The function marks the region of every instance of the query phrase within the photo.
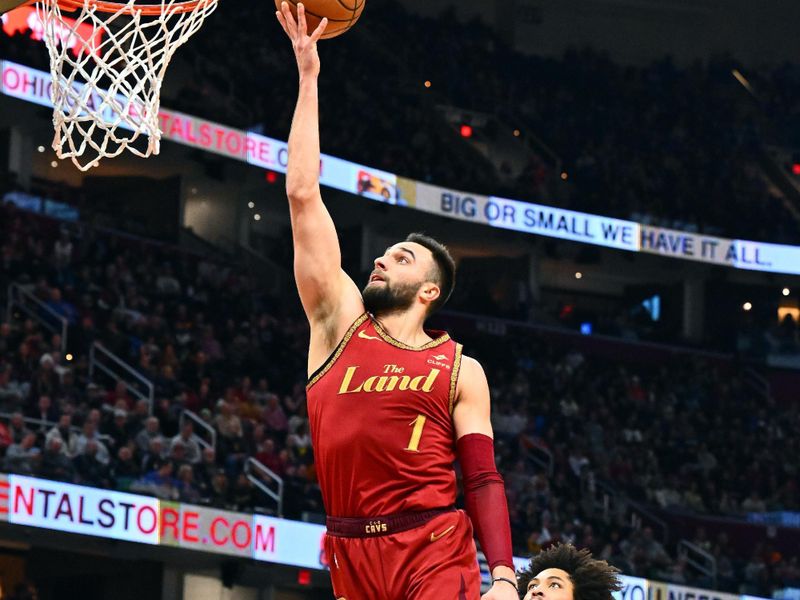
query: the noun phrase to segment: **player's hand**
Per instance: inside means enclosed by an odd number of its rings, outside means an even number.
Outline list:
[[[515,588],[507,582],[501,581],[497,581],[481,598],[481,600],[519,600],[519,596]],[[515,582],[517,577],[512,577]]]
[[[285,0],[281,5],[280,11],[276,11],[277,18],[292,43],[301,78],[307,76],[318,76],[320,69],[320,62],[317,50],[317,42],[323,34],[328,22],[325,17],[314,31],[308,36],[304,5],[299,2],[297,6],[297,21],[293,16],[288,4]]]

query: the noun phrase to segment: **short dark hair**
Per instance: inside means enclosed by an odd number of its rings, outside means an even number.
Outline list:
[[[564,570],[569,576],[574,588],[573,600],[611,600],[613,591],[621,590],[621,584],[618,578],[619,570],[602,560],[594,559],[588,549],[577,550],[572,544],[559,544],[551,547],[532,558],[528,567],[517,574],[520,598],[524,598],[529,582],[545,569],[554,568]]]
[[[455,284],[455,275],[456,267],[455,262],[446,246],[429,236],[419,232],[409,233],[405,241],[418,244],[428,249],[432,254],[436,267],[435,272],[430,274],[431,279],[440,287],[440,295],[429,307],[428,314],[431,314],[443,306],[447,301],[451,295]]]

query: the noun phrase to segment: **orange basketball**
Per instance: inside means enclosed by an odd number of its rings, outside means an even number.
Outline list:
[[[307,33],[311,34],[323,18],[327,17],[328,24],[322,38],[332,38],[342,34],[351,28],[359,18],[363,10],[366,0],[303,0],[307,24]],[[290,7],[292,14],[296,19],[297,13],[297,4],[299,0],[286,0]],[[280,11],[281,0],[275,0],[276,7]]]

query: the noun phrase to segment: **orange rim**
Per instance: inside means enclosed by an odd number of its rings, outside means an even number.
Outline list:
[[[56,0],[57,4],[63,9],[69,11],[75,11],[83,9],[85,4],[95,7],[97,11],[107,13],[116,13],[125,8],[124,12],[130,14],[139,12],[144,15],[151,16],[161,15],[165,8],[171,13],[175,13],[180,14],[194,11],[201,5],[207,4],[212,0],[195,0],[175,3],[170,5],[158,5],[148,4],[126,8],[126,4],[101,0]]]

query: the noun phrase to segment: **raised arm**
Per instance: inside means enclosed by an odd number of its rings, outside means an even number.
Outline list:
[[[328,22],[325,18],[311,35],[307,34],[304,5],[298,4],[296,21],[287,3],[283,2],[276,16],[292,42],[299,70],[299,93],[288,142],[288,161],[286,188],[289,203],[294,246],[294,273],[301,301],[311,326],[311,346],[309,354],[309,371],[313,371],[322,363],[350,325],[364,311],[360,293],[351,279],[342,271],[340,247],[334,224],[321,196],[319,183],[320,153],[318,118],[318,78],[321,67],[316,45]]]
[[[486,376],[479,362],[470,357],[463,356],[456,392],[456,404],[453,414],[457,443],[457,451],[462,471],[466,509],[489,565],[492,578],[492,587],[481,599],[486,600],[517,600],[516,583],[513,561],[508,507],[503,480],[496,470],[493,445],[493,435],[490,418],[490,394]]]

